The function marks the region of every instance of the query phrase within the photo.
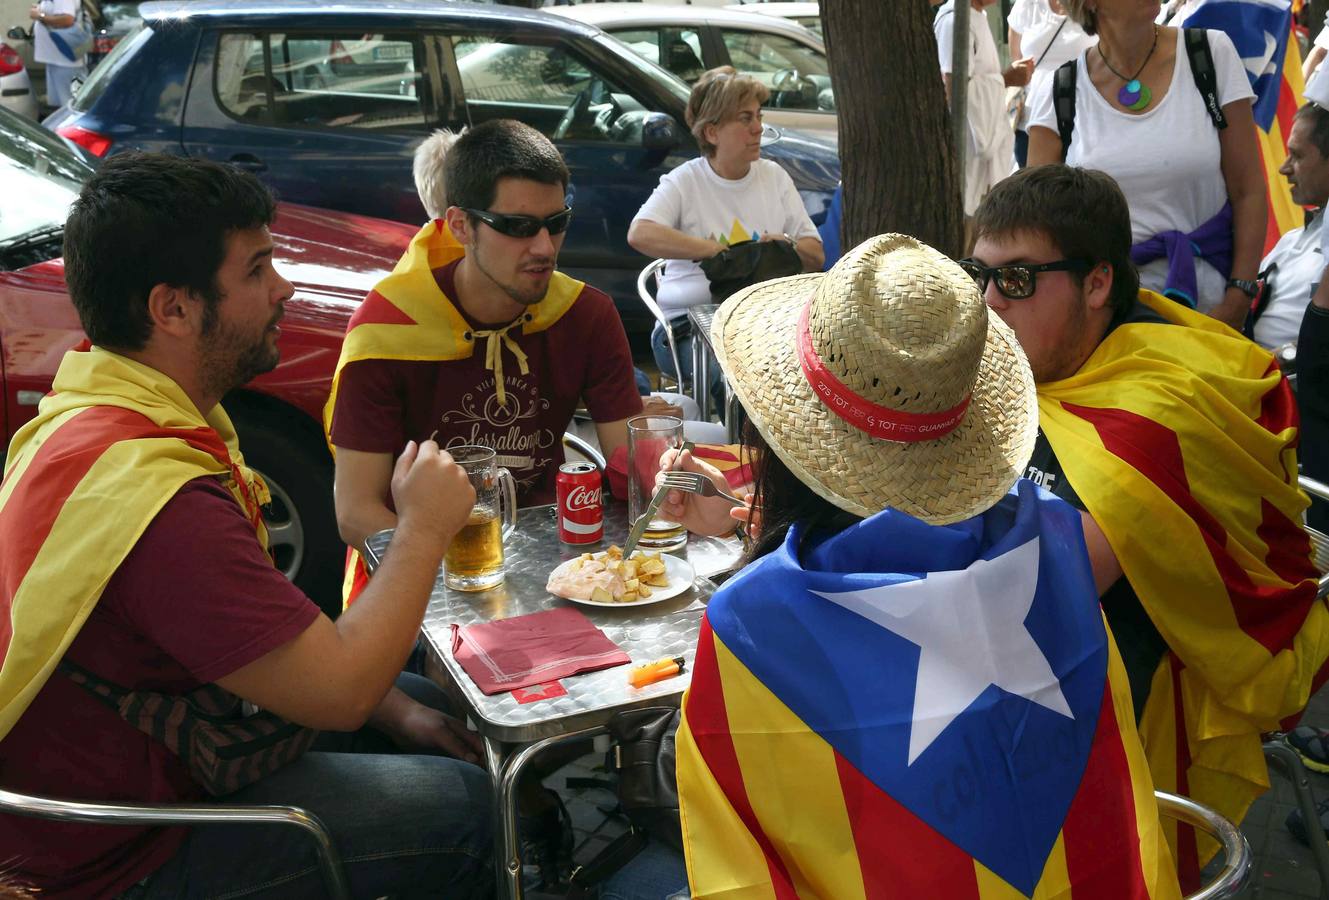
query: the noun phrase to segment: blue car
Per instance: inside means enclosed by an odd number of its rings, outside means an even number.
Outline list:
[[[538,128],[558,145],[571,171],[574,219],[561,255],[560,268],[611,293],[630,331],[643,329],[647,314],[636,297],[634,278],[647,261],[626,244],[627,225],[663,175],[699,153],[683,121],[689,88],[672,74],[645,60],[595,27],[537,11],[445,0],[353,0],[331,4],[318,0],[205,0],[141,5],[142,27],[121,40],[80,89],[71,105],[55,113],[45,124],[99,156],[136,148],[226,161],[257,173],[287,201],[415,223],[426,218],[412,182],[411,152],[429,132],[510,116]],[[762,153],[788,169],[815,223],[823,219],[841,171],[833,141],[770,127]]]

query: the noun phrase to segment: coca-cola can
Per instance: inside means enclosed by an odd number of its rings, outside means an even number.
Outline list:
[[[559,534],[561,541],[571,544],[588,544],[600,541],[603,536],[602,484],[600,471],[593,464],[582,462],[570,462],[560,466],[556,482],[558,508]]]

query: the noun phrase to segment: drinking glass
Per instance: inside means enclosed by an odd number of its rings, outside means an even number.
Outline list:
[[[661,456],[667,449],[679,447],[683,441],[683,424],[681,419],[671,416],[657,416],[645,415],[628,420],[629,524],[634,525],[647,509],[655,492],[655,480]],[[638,544],[639,548],[670,551],[679,549],[686,545],[687,533],[683,525],[660,518],[657,513],[648,524]]]
[[[498,466],[495,450],[482,446],[466,445],[447,449],[454,461],[466,471],[476,494],[476,501],[467,523],[449,545],[444,561],[446,586],[463,591],[481,591],[497,586],[504,581],[504,541],[515,528],[517,509],[515,480],[507,469]]]

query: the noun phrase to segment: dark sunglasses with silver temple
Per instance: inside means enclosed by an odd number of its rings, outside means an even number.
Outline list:
[[[1093,261],[1086,258],[1069,258],[1041,264],[1016,263],[990,267],[972,258],[958,260],[959,266],[975,280],[980,292],[986,292],[989,280],[994,280],[998,290],[1005,298],[1012,300],[1028,299],[1035,293],[1038,273],[1059,271],[1086,272],[1094,266]]]
[[[551,236],[559,234],[566,230],[572,218],[572,209],[566,206],[562,211],[542,219],[526,215],[504,214],[469,208],[463,208],[464,212],[484,222],[495,230],[507,236],[519,238],[528,238],[536,236],[542,229],[547,229]]]

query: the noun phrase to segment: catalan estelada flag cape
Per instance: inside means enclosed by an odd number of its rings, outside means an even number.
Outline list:
[[[220,476],[255,527],[259,541],[267,545],[260,507],[269,501],[267,487],[244,463],[231,422],[220,405],[202,416],[179,386],[156,370],[96,347],[66,354],[55,376],[52,392],[40,402],[37,417],[14,434],[0,487],[0,740],[7,734],[38,693],[93,609],[107,583],[158,512],[187,481],[204,476]]]
[[[1287,158],[1287,140],[1296,110],[1302,104],[1304,87],[1299,49],[1293,33],[1292,0],[1199,0],[1185,15],[1183,24],[1188,27],[1211,28],[1225,32],[1232,41],[1243,63],[1255,95],[1253,113],[1257,129],[1257,138],[1268,189],[1268,213],[1265,252],[1269,252],[1284,232],[1305,225],[1304,210],[1293,202],[1287,180],[1278,171]]]
[[[541,332],[555,324],[574,304],[585,284],[555,271],[544,299],[528,308],[524,315],[505,328],[475,331],[437,284],[433,271],[461,258],[465,252],[443,220],[433,220],[421,228],[392,272],[371,291],[350,319],[324,412],[324,428],[330,444],[330,431],[342,371],[347,364],[366,359],[421,361],[448,361],[468,358],[483,341],[487,367],[494,371],[498,403],[505,404],[504,378],[504,350],[514,356],[522,374],[528,372],[526,355],[507,333],[519,326],[523,335]],[[343,595],[348,606],[363,588],[368,576],[355,548],[349,549]]]
[[[729,900],[898,898],[1122,900],[1176,898],[1179,892],[1138,736],[1125,672],[1102,618],[1076,510],[1023,480],[1014,492],[987,513],[953,526],[931,526],[891,509],[799,552],[804,533],[796,525],[783,547],[749,566],[715,593],[707,609],[677,739],[677,770],[684,843],[692,897]]]
[[[1301,518],[1308,502],[1296,487],[1297,416],[1293,394],[1269,353],[1214,320],[1143,290],[1139,299],[1171,323],[1131,323],[1113,329],[1073,377],[1038,386],[1041,425],[1070,483],[1109,541],[1126,576],[1170,650],[1154,675],[1140,727],[1156,787],[1189,796],[1239,823],[1253,798],[1269,786],[1260,735],[1303,710],[1329,654],[1329,613],[1316,596],[1316,576]],[[1188,826],[1178,838],[1174,822],[1167,825],[1183,878],[1215,849],[1209,839],[1198,849]]]

